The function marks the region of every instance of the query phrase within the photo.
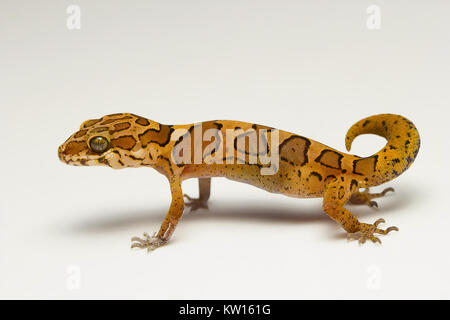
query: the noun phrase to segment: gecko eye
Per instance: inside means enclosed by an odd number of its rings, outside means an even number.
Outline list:
[[[95,136],[89,140],[89,146],[91,150],[97,153],[102,153],[106,151],[109,147],[109,143],[108,139],[102,136]]]

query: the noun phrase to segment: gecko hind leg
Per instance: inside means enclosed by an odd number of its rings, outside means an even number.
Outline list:
[[[347,234],[347,240],[357,240],[361,244],[365,243],[366,240],[370,240],[373,242],[377,242],[381,244],[381,240],[373,234],[376,233],[385,235],[392,231],[399,231],[399,228],[395,226],[392,226],[385,229],[379,229],[378,226],[381,223],[385,223],[384,219],[380,218],[372,224],[360,223],[360,230],[356,232]]]
[[[391,187],[388,188],[384,189],[382,192],[378,193],[369,193],[369,189],[367,188],[362,192],[357,192],[351,195],[350,200],[349,198],[350,203],[355,204],[365,204],[369,206],[370,207],[375,207],[379,208],[377,202],[371,199],[383,197],[386,193],[390,191],[392,192],[396,191]]]
[[[378,225],[385,222],[384,219],[379,219],[372,224],[362,223],[348,210],[344,206],[349,200],[352,194],[358,191],[357,186],[357,182],[346,176],[340,176],[329,183],[326,187],[323,200],[323,209],[328,216],[340,224],[348,234],[346,238],[359,240],[360,245],[368,240],[375,242],[381,243],[381,240],[374,234],[387,234],[391,231],[398,231],[399,229],[393,226],[386,229],[382,229],[378,228]]]
[[[211,184],[211,178],[199,178],[199,198],[193,198],[189,196],[186,194],[182,195],[189,201],[185,202],[185,206],[189,207],[191,212],[200,209],[209,209],[208,206],[208,201],[210,196]]]

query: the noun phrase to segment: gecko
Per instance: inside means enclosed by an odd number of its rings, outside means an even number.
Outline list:
[[[388,188],[380,193],[370,193],[369,188],[388,182],[400,175],[413,163],[419,151],[420,139],[418,131],[414,124],[403,116],[392,114],[381,114],[367,117],[351,126],[345,137],[346,150],[350,151],[352,143],[357,136],[364,134],[375,134],[387,139],[386,146],[372,156],[362,157],[339,151],[300,135],[257,124],[227,120],[216,120],[190,124],[167,125],[130,113],[117,113],[82,122],[79,130],[70,136],[58,149],[58,157],[64,163],[76,166],[107,166],[115,169],[145,167],[153,168],[166,177],[169,182],[172,200],[168,211],[158,232],[151,235],[144,233],[142,237],[133,237],[131,247],[152,250],[167,243],[181,219],[185,206],[193,210],[207,208],[211,187],[211,177],[221,177],[252,185],[270,192],[297,198],[323,198],[323,211],[347,232],[347,237],[363,243],[367,240],[382,243],[377,235],[399,230],[395,225],[382,230],[378,224],[386,222],[381,218],[371,224],[361,222],[344,206],[349,203],[379,207],[373,199],[382,197],[394,189]],[[199,197],[195,198],[182,193],[182,181],[196,177],[199,182]]]

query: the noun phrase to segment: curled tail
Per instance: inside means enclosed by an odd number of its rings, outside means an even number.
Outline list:
[[[381,114],[366,118],[356,123],[348,131],[346,137],[346,147],[349,152],[353,141],[358,136],[362,134],[375,134],[383,137],[387,139],[387,143],[385,147],[375,154],[369,157],[357,159],[353,161],[353,173],[365,176],[368,186],[373,186],[378,185],[393,179],[405,171],[412,163],[415,159],[418,153],[420,145],[420,139],[419,134],[414,124],[407,119],[399,115],[389,114]]]

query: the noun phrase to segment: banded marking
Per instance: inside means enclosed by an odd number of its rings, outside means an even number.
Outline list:
[[[172,126],[164,125],[159,124],[159,129],[148,129],[143,133],[138,135],[140,142],[141,140],[142,146],[143,148],[147,147],[150,143],[155,143],[162,147],[163,147],[169,143],[171,135],[174,130]]]
[[[321,175],[317,172],[314,171],[310,173],[309,177],[316,176],[314,177],[318,178],[319,181],[322,181],[323,178],[322,175]]]
[[[167,158],[161,155],[160,156],[159,154],[158,159],[161,159],[167,162],[168,166],[169,169],[172,175],[173,175],[173,170],[171,164],[172,164],[170,160]]]
[[[353,172],[354,174],[363,175],[368,175],[376,171],[376,167],[378,160],[378,155],[377,155],[366,158],[358,159],[353,161]]]
[[[315,160],[315,162],[318,162],[326,167],[341,170],[342,168],[342,161],[343,155],[335,151],[327,149],[324,149],[320,154]]]

